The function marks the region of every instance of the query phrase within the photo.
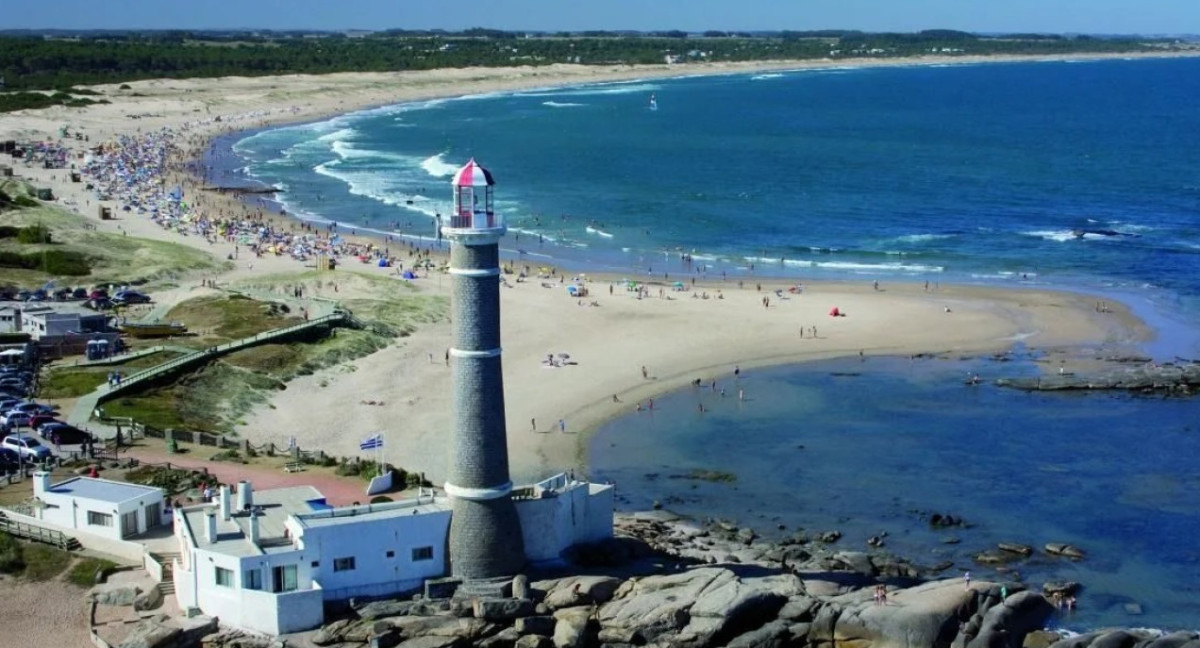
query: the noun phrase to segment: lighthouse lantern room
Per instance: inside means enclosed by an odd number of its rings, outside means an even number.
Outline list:
[[[490,172],[478,164],[472,159],[456,173],[452,183],[454,209],[450,227],[457,230],[490,230],[505,228],[502,217],[497,216],[494,210],[493,193],[494,181]]]

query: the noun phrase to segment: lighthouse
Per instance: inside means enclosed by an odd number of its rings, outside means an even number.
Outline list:
[[[495,213],[493,195],[494,182],[491,174],[472,159],[453,176],[453,213],[442,221],[441,234],[450,241],[452,344],[450,351],[452,383],[452,420],[449,471],[444,490],[452,499],[449,552],[452,575],[468,579],[499,577],[518,573],[526,562],[520,520],[512,500],[507,447],[501,358],[499,238],[507,231],[503,217]]]

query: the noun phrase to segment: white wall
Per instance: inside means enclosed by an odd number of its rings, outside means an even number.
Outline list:
[[[310,578],[320,582],[327,600],[357,596],[388,594],[420,586],[422,579],[443,576],[446,571],[446,541],[450,519],[450,511],[440,511],[408,516],[390,516],[375,520],[356,520],[347,516],[344,524],[301,528],[297,537],[306,555],[319,556],[319,566],[311,571]],[[412,561],[412,549],[432,546],[433,556],[432,560]],[[354,570],[334,571],[335,558],[355,558]],[[392,557],[387,556],[388,551],[394,552]]]
[[[534,563],[555,562],[561,560],[562,553],[575,544],[599,541],[612,535],[613,504],[611,487],[599,486],[594,493],[589,493],[592,489],[591,485],[584,484],[550,497],[515,501],[520,516],[527,560]]]

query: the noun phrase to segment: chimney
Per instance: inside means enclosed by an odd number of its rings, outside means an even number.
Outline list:
[[[249,481],[242,481],[238,482],[237,501],[237,511],[249,511],[253,504],[252,489]]]
[[[230,485],[221,485],[219,498],[220,506],[221,518],[227,521],[231,519],[232,499],[232,495]]]
[[[216,512],[212,510],[208,510],[205,514],[206,526],[205,536],[208,543],[216,543],[218,538]]]
[[[46,471],[38,471],[33,474],[34,486],[34,496],[39,497],[44,493],[50,490],[51,484],[51,473]]]
[[[260,539],[259,514],[251,509],[248,522],[248,538],[252,544],[257,545]]]

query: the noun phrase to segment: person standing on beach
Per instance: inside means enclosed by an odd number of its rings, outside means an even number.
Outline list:
[[[536,424],[536,420],[535,418],[531,418],[531,431],[536,432],[537,430]]]
[[[565,433],[565,419],[561,419],[560,418],[559,423],[560,432]]]
[[[642,372],[643,379],[648,379],[648,371],[645,365],[644,364],[641,368],[641,374]]]

